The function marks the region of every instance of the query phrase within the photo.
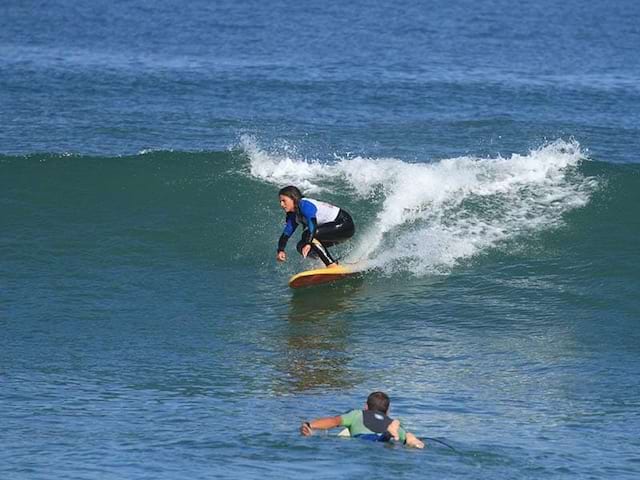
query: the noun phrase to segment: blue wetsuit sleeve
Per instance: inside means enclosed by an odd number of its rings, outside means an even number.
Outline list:
[[[314,238],[317,231],[317,207],[312,203],[303,199],[299,203],[299,208],[301,215],[305,218],[307,227],[309,232],[308,242],[310,245]]]
[[[295,218],[295,213],[291,212],[292,213],[287,213],[286,219],[286,223],[282,234],[278,242],[278,252],[284,251],[289,237],[291,236],[296,229],[298,225]]]
[[[297,224],[296,220],[295,213],[291,212],[286,214],[286,222],[285,227],[283,233],[285,236],[290,237],[296,229],[298,224]]]

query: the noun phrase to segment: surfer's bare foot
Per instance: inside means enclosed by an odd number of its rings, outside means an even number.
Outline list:
[[[327,264],[326,268],[334,268],[338,267],[338,263],[336,262],[333,263],[328,265]]]

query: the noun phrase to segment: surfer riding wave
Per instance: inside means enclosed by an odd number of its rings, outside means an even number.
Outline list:
[[[279,191],[280,206],[286,212],[286,222],[284,230],[279,240],[276,259],[281,262],[286,260],[285,248],[289,238],[301,223],[304,227],[302,238],[297,245],[298,252],[305,258],[309,256],[320,258],[326,267],[332,267],[337,265],[337,261],[329,253],[328,248],[352,237],[355,231],[353,220],[348,212],[338,207],[328,203],[304,197],[299,189],[294,186],[286,186]]]

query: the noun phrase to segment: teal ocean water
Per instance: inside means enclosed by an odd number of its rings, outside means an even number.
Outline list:
[[[640,110],[639,9],[634,1],[519,5],[504,1],[387,5],[362,2],[300,5],[293,2],[191,2],[186,5],[138,0],[130,3],[9,2],[0,7],[0,473],[1,479],[96,478],[347,478],[369,476],[405,478],[637,478],[640,473],[640,249]],[[285,219],[276,199],[279,187],[295,183],[311,196],[340,205],[353,213],[357,231],[351,242],[334,249],[343,262],[360,262],[362,275],[341,283],[293,292],[287,285],[288,276],[313,265],[289,249],[289,261],[277,264],[274,251]],[[456,451],[429,439],[425,451],[339,438],[334,431],[303,438],[296,431],[301,421],[358,408],[375,389],[391,395],[391,414],[418,436],[443,440]]]

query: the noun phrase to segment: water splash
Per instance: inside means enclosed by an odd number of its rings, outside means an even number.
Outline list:
[[[242,146],[250,160],[250,172],[253,177],[279,185],[296,184],[309,193],[332,192],[340,183],[342,194],[345,184],[356,199],[369,199],[377,208],[373,225],[357,236],[357,242],[346,260],[366,264],[367,268],[378,268],[388,272],[403,270],[419,275],[448,272],[461,260],[477,254],[510,239],[561,226],[565,212],[586,205],[598,184],[595,178],[582,176],[576,167],[586,158],[577,141],[555,140],[523,155],[514,154],[509,157],[483,158],[468,156],[446,159],[431,163],[411,163],[391,158],[337,158],[331,163],[302,159],[287,153],[271,153],[261,149],[253,139],[243,137]]]

